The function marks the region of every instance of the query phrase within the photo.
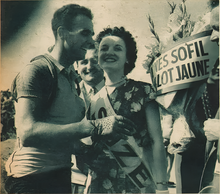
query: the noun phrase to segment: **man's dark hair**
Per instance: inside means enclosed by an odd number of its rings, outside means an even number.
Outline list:
[[[75,17],[79,16],[77,15],[82,15],[86,16],[90,19],[92,20],[93,19],[93,15],[90,9],[87,8],[76,4],[67,4],[69,5],[65,5],[59,9],[54,13],[52,21],[51,21],[53,33],[56,39],[57,37],[57,29],[61,26],[65,27],[66,29],[71,31],[72,30],[72,26],[71,23]]]
[[[109,36],[115,36],[119,37],[123,40],[124,40],[126,47],[126,52],[127,50],[126,56],[128,60],[128,63],[125,64],[124,69],[124,74],[126,75],[132,71],[135,66],[135,62],[137,58],[137,50],[136,43],[130,32],[125,30],[124,27],[119,27],[121,28],[115,27],[113,28],[107,28],[102,31],[97,35],[96,40],[99,44],[101,44],[100,43],[104,37]]]
[[[219,6],[219,0],[209,0],[208,5],[211,10],[218,6]]]

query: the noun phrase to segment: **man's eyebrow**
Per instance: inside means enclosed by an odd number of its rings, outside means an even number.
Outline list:
[[[93,36],[95,34],[94,31],[89,30],[91,29],[82,29],[83,32],[91,33]]]
[[[81,32],[91,33],[93,37],[94,33],[95,35],[94,31],[92,31],[88,29],[78,29],[80,30],[75,31],[77,32],[71,31],[68,32],[72,35],[76,35],[74,34]]]

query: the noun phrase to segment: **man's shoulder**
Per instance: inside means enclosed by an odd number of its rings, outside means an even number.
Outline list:
[[[22,69],[18,74],[13,81],[12,86],[11,88],[15,96],[19,97],[22,96],[30,96],[30,94],[34,96],[40,96],[48,93],[51,89],[55,88],[55,84],[57,81],[57,79],[54,79],[50,70],[47,63],[48,63],[46,59],[42,58],[37,59],[33,60]]]
[[[43,57],[38,56],[30,60],[30,62],[22,69],[20,73],[21,75],[24,74],[33,75],[31,76],[38,74],[48,74],[46,75],[50,74],[50,71],[48,67],[48,61]]]
[[[40,57],[30,61],[30,63],[25,66],[18,74],[15,78],[12,84],[12,87],[16,87],[21,85],[26,87],[27,86],[31,84],[37,85],[41,84],[42,86],[45,85],[49,85],[47,84],[53,82],[53,76],[52,72],[49,68],[48,65],[48,61],[44,58],[43,58]]]
[[[31,59],[29,64],[27,65],[32,65],[37,68],[40,69],[44,69],[48,67],[48,64],[49,62],[45,55],[40,55],[38,56],[37,56]]]

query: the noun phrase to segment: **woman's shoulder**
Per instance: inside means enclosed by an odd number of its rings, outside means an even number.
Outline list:
[[[132,84],[143,85],[151,85],[152,87],[152,84],[147,82],[139,81],[132,79],[129,78],[129,80],[128,78],[129,82],[134,83]]]
[[[143,90],[144,93],[149,96],[150,99],[155,99],[156,97],[156,92],[152,84],[147,82],[132,80],[134,79],[129,79],[130,84],[134,86],[133,87],[140,89],[138,90]]]
[[[136,87],[143,88],[147,89],[147,92],[154,92],[155,90],[152,84],[147,82],[132,80],[134,79],[129,79],[130,84]]]

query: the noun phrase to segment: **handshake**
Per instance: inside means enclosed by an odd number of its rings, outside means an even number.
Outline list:
[[[128,119],[121,116],[115,115],[117,116],[111,116],[100,119],[92,120],[90,120],[91,125],[93,126],[93,130],[91,132],[91,136],[80,140],[82,141],[77,144],[76,142],[77,147],[75,147],[75,152],[76,150],[78,151],[74,153],[77,155],[77,160],[81,161],[81,163],[86,163],[89,167],[90,169],[95,170],[99,172],[100,166],[104,164],[107,165],[106,160],[108,161],[109,160],[109,156],[103,150],[107,149],[105,145],[105,140],[113,140],[117,142],[121,139],[123,139],[127,140],[127,136],[131,136],[136,133],[136,128],[137,128],[133,122]],[[101,173],[105,173],[104,172],[103,168]]]
[[[93,129],[91,133],[91,137],[93,141],[99,140],[98,139],[102,136],[108,138],[115,138],[115,137],[127,140],[127,136],[132,136],[136,131],[136,127],[134,123],[125,117],[116,115],[117,116],[111,116],[100,119],[90,121],[94,128]]]

